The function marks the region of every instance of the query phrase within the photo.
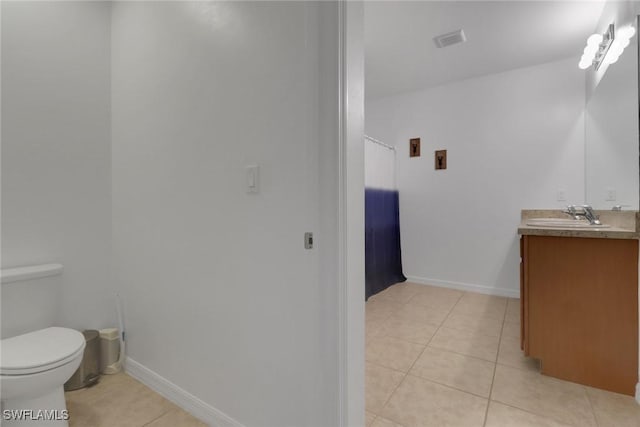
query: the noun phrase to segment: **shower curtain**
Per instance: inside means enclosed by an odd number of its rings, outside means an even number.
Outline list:
[[[365,276],[366,280],[365,293],[365,299],[379,292],[396,283],[406,281],[402,271],[400,239],[399,208],[399,194],[396,188],[395,179],[395,151],[365,138]]]

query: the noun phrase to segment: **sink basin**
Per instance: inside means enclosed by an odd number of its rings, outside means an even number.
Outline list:
[[[537,227],[560,228],[607,228],[611,226],[603,224],[597,225],[591,225],[588,221],[584,220],[580,220],[560,218],[531,218],[526,221],[526,225],[531,226]]]

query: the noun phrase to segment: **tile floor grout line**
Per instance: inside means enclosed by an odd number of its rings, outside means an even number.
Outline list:
[[[429,344],[430,345],[426,345],[431,348],[449,352],[455,354],[463,356],[472,358],[478,360],[490,363],[495,363],[494,361],[485,359],[485,358],[480,357],[463,353],[445,348],[440,347]]]
[[[435,322],[423,322],[413,318],[407,319],[402,319],[417,324],[425,324],[428,326],[432,326],[436,327],[436,330],[427,343],[427,344],[419,343],[404,339],[395,337],[390,335],[386,333],[380,336],[375,336],[371,338],[386,337],[390,337],[398,339],[407,342],[420,345],[428,345],[431,340],[437,331],[444,322],[459,300],[462,296],[462,293],[444,318],[439,324],[435,324]],[[397,315],[397,311],[392,309],[389,314],[380,321],[385,322],[389,320],[392,316]],[[402,303],[396,300],[392,301],[402,305],[401,309],[407,306],[416,294],[405,303]],[[426,308],[432,308],[437,309],[437,307],[425,307],[421,305],[421,307]],[[365,306],[365,317],[366,315],[366,304]],[[366,338],[366,330],[365,332],[365,340]],[[366,317],[365,322],[366,324]]]
[[[380,323],[386,322],[393,314],[393,312],[390,312],[384,317],[380,320]],[[365,306],[365,341],[367,337],[366,326],[366,304]],[[372,338],[376,338],[375,336]],[[366,357],[365,355],[365,359],[366,361]],[[366,346],[366,341],[365,344]],[[385,334],[384,336],[386,336]]]
[[[397,373],[403,374],[407,374],[405,372],[400,370],[383,365],[380,364],[375,362],[367,361],[365,359],[365,363],[367,364],[371,364],[382,368],[391,370]]]
[[[449,315],[445,318],[445,322],[450,318],[453,316],[458,316],[476,320],[481,319],[485,321],[492,321],[496,323],[500,322],[501,328],[504,322],[503,319],[501,319],[494,317],[490,317],[484,314],[478,315],[468,314],[454,313],[452,312],[448,314]],[[481,334],[483,335],[487,335],[489,334],[483,333]],[[455,306],[452,308],[455,309]],[[457,328],[455,329],[459,329],[461,328]]]
[[[163,417],[171,411],[173,409],[168,409],[160,415],[158,417],[154,418],[148,422],[141,425],[141,427],[143,427],[147,426]]]
[[[413,341],[395,336],[388,333],[383,334],[378,337],[389,337],[404,341],[410,343],[423,346],[428,345],[422,342]],[[439,327],[439,326],[435,324],[431,323],[427,323],[424,325],[420,322],[416,320],[410,319],[403,319],[404,321],[418,325],[423,326],[431,326],[436,328],[436,331]],[[396,313],[392,313],[387,320],[391,318]],[[430,341],[431,337],[429,339],[428,343]],[[372,337],[375,338],[377,337]]]
[[[498,362],[497,365],[501,365],[500,366],[512,369],[515,369],[526,372],[534,372],[540,374],[539,369],[539,368],[536,370],[535,371],[531,369],[520,367],[522,366],[515,366],[504,363],[502,363]]]
[[[65,393],[65,401],[69,409],[71,418],[69,424],[71,426],[81,427],[89,424],[85,418],[97,417],[91,424],[97,427],[104,426],[121,425],[129,416],[137,414],[141,416],[131,420],[135,427],[149,426],[161,419],[176,411],[183,411],[196,422],[195,417],[175,404],[125,372],[103,377],[100,382],[93,387]],[[121,389],[133,393],[130,399],[132,406],[123,411],[111,406],[114,402],[109,402],[105,405],[104,399],[108,399],[114,393],[118,394]],[[109,416],[104,420],[102,410],[89,411],[88,415],[80,411],[76,413],[75,404],[108,410]],[[144,403],[145,407],[149,402],[153,402],[154,408],[137,407]],[[155,413],[154,409],[158,403],[159,413]]]
[[[393,396],[394,394],[406,379],[409,373],[414,366],[417,361],[422,355],[435,335],[436,335],[441,326],[444,322],[444,318],[443,320],[431,337],[420,353],[409,368],[402,379],[390,394],[381,407],[381,412]],[[452,307],[447,315],[448,316],[463,295],[460,295],[457,302]],[[391,420],[395,422],[395,420]]]
[[[423,350],[420,355],[428,348],[434,349],[450,353],[457,355],[467,357],[479,361],[496,364],[496,362],[492,360],[488,360],[477,356],[467,354],[452,350],[431,345],[431,341],[434,335],[435,337],[435,331],[428,344],[419,343],[408,341],[404,339],[391,336],[387,336],[392,338],[412,344],[416,345],[425,346]],[[366,359],[365,356],[365,362],[387,369],[389,369],[399,373],[405,373],[405,372],[396,368],[391,367],[372,361]],[[502,363],[498,363],[502,366],[506,366],[506,367],[525,371],[529,370],[518,367],[507,365]],[[412,364],[411,368],[414,366]]]
[[[492,400],[492,401],[516,410],[521,411],[534,416],[549,420],[555,421],[557,423],[568,424],[567,420],[563,420],[543,414],[538,413],[531,410],[522,408],[499,400]]]
[[[380,322],[384,322],[384,321],[388,320],[388,319],[392,314],[393,316],[393,312],[389,312],[380,319]],[[365,311],[365,327],[366,325],[366,309]],[[366,331],[365,332],[366,334]]]
[[[415,364],[422,356],[427,348],[430,344],[435,336],[442,327],[442,326],[457,304],[462,297],[463,295],[464,294],[460,295],[457,302],[452,306],[447,315],[436,329],[427,343],[416,359],[414,361],[411,366],[407,371],[407,375],[408,375],[415,365]]]
[[[407,373],[407,376],[409,376],[445,387],[449,389],[453,390],[487,400],[488,400],[488,396],[483,396],[476,393],[461,389],[454,386],[437,381],[432,379],[426,378],[416,374]]]
[[[501,326],[500,335],[498,343],[498,350],[497,350],[493,368],[493,374],[489,394],[483,425],[483,427],[486,427],[488,416],[489,408],[492,400],[492,396],[494,387],[499,355],[500,351],[500,347],[502,342],[502,336],[504,328],[504,322],[506,318],[506,314],[508,309],[508,301],[503,314],[502,328]]]
[[[382,368],[391,370],[398,373],[403,374],[403,379],[401,382],[404,380],[404,376],[411,375],[418,378],[439,384],[453,389],[478,396],[486,399],[487,398],[464,390],[458,389],[455,387],[426,378],[420,376],[416,374],[410,374],[410,372],[413,368],[418,359],[419,359],[427,348],[430,348],[452,353],[458,355],[472,358],[481,361],[489,363],[493,363],[493,362],[473,356],[466,355],[445,349],[442,349],[437,347],[433,347],[429,345],[418,344],[425,347],[420,354],[406,372],[398,369],[383,365],[379,363],[366,360],[365,359],[365,363],[371,364]],[[395,338],[402,341],[409,342],[408,341],[397,338]],[[394,390],[397,389],[398,385]],[[385,404],[387,403],[385,400]]]
[[[443,326],[444,323],[460,300],[463,297],[464,293],[458,297],[458,299],[454,305],[452,306],[447,315],[438,326],[425,346],[425,347],[421,353],[418,357],[414,362],[411,367],[407,373],[413,368],[416,362],[422,355],[426,349],[431,343],[438,332]]]
[[[401,383],[408,377],[415,364],[424,353],[431,343],[433,339],[444,324],[456,307],[467,292],[463,292],[458,298],[455,304],[454,303],[447,315],[440,325],[436,330],[427,344],[421,353],[416,359],[409,370],[407,372]],[[479,396],[473,393],[469,393],[468,391],[464,391],[448,385],[442,384],[432,380],[425,379],[417,375],[411,375],[417,378],[425,380],[451,389],[479,397],[487,400],[487,407],[486,411],[488,411],[488,407],[490,402],[491,391],[493,386],[493,381],[490,390],[489,398]],[[392,393],[383,406],[384,408],[388,402],[399,386],[392,392]],[[486,416],[487,412],[485,412],[485,422],[483,423],[483,427],[486,422]],[[495,375],[495,362],[494,364],[494,377]],[[430,347],[433,348],[438,348],[436,347]],[[497,360],[497,353],[496,358]],[[506,313],[506,307],[505,310]]]
[[[405,372],[403,377],[398,384],[389,395],[380,408],[380,412],[382,412],[386,406],[393,395],[402,384],[408,376],[408,371],[406,374]],[[397,421],[393,420],[391,420],[395,422]]]
[[[365,363],[372,363],[377,366],[385,368],[390,369],[396,372],[402,373],[403,375],[402,379],[398,383],[398,384],[389,395],[382,405],[380,407],[380,413],[382,411],[390,399],[391,397],[402,383],[407,376],[407,372],[400,371],[394,368],[390,368],[373,362],[367,361],[366,352],[365,348]],[[372,411],[368,411],[376,415],[372,423],[380,416]],[[394,313],[392,311],[385,319],[385,321],[389,319]],[[403,307],[408,303],[405,303],[401,305]],[[365,403],[365,412],[366,410],[366,401]],[[386,333],[383,337],[387,337]],[[366,311],[366,306],[365,309]],[[366,335],[365,338],[366,340]]]
[[[587,399],[589,403],[593,417],[596,423],[596,426],[599,427],[600,425],[600,421],[599,423],[598,418],[590,395],[586,386],[582,385],[582,387],[587,397]]]

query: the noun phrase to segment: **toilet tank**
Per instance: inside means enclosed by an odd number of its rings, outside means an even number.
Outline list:
[[[3,339],[55,325],[61,302],[62,280],[63,267],[59,264],[45,264],[2,269],[0,296],[0,338]]]

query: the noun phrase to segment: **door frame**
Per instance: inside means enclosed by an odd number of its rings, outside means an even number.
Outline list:
[[[343,427],[352,426],[365,426],[364,380],[365,360],[364,286],[365,282],[364,263],[364,29],[364,2],[359,0],[340,0],[339,11],[339,145],[338,258],[338,339],[339,425]]]

